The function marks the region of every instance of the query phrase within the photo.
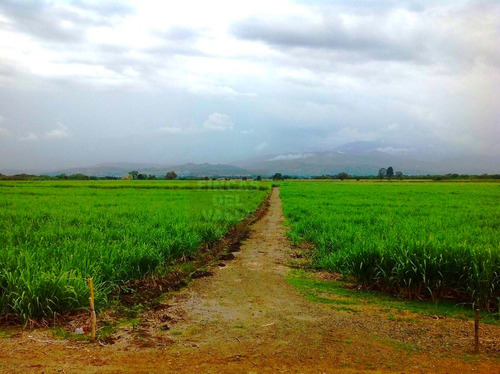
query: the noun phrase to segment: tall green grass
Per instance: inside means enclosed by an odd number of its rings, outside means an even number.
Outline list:
[[[114,181],[101,184],[97,182],[0,182],[0,316],[11,316],[25,320],[32,318],[51,318],[57,313],[64,313],[88,306],[87,277],[94,277],[98,308],[106,305],[110,294],[120,285],[142,277],[164,271],[166,265],[179,258],[194,255],[203,244],[211,243],[222,237],[230,227],[254,211],[267,193],[268,188],[266,184],[211,182],[143,182]]]
[[[296,243],[305,240],[315,244],[314,262],[317,267],[340,272],[353,277],[362,285],[400,294],[410,298],[451,298],[492,310],[498,310],[500,295],[500,185],[491,183],[480,183],[466,184],[413,183],[299,182],[290,182],[282,184],[281,193],[284,204],[284,212],[291,229],[289,236]]]

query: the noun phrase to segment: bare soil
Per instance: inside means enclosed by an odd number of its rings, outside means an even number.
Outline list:
[[[479,355],[472,355],[472,323],[449,318],[432,318],[414,315],[406,322],[388,320],[387,315],[370,305],[362,306],[359,313],[333,309],[328,305],[308,300],[285,280],[290,269],[287,265],[294,251],[285,237],[279,190],[275,188],[272,193],[268,211],[253,226],[250,234],[238,251],[213,268],[205,277],[194,280],[190,286],[166,295],[162,301],[143,314],[136,323],[123,325],[104,341],[92,342],[58,338],[49,330],[4,329],[4,338],[0,339],[0,373],[42,372],[47,373],[106,373],[207,372],[211,373],[310,372],[391,372],[418,373],[423,372],[454,373],[471,372],[500,373],[499,326],[482,325],[481,335],[487,348]]]

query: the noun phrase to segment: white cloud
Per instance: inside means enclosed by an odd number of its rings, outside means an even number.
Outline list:
[[[218,131],[222,131],[229,130],[233,129],[234,122],[232,120],[229,115],[217,113],[212,113],[214,114],[209,115],[208,119],[203,123],[203,128],[209,130]]]
[[[69,137],[68,128],[64,125],[58,121],[57,126],[57,127],[46,132],[45,132],[44,136],[47,138],[52,139],[61,139]]]
[[[376,150],[393,155],[400,155],[409,152],[414,151],[414,149],[410,148],[395,147],[389,146],[385,146],[387,147],[382,147],[376,148]]]
[[[373,141],[377,140],[378,134],[376,131],[363,131],[353,127],[345,127],[341,129],[336,133],[337,137],[343,140],[343,142],[360,141]]]
[[[160,132],[166,134],[182,134],[188,132],[189,129],[175,126],[165,126],[167,127],[162,127],[157,130]]]
[[[269,159],[269,161],[291,160],[306,159],[314,156],[315,155],[311,153],[301,153],[299,154],[291,154],[279,155],[273,158]]]
[[[36,141],[40,138],[39,137],[36,133],[32,132],[29,132],[24,136],[19,137],[19,140],[24,141]]]
[[[180,126],[165,126],[157,129],[159,133],[170,135],[176,135],[185,134],[200,133],[209,131],[213,131],[220,132],[233,129],[234,122],[232,120],[229,115],[217,113],[211,113],[201,126],[194,126],[190,125]],[[246,132],[242,131],[241,133],[250,133],[251,130]]]
[[[387,131],[395,131],[399,129],[400,127],[401,126],[397,123],[393,123],[389,125],[386,128]]]
[[[254,149],[259,152],[261,152],[269,148],[269,146],[267,142],[263,142],[259,144],[254,148]]]
[[[32,131],[30,131],[24,135],[17,138],[22,141],[36,141],[40,139],[62,139],[67,138],[71,135],[69,135],[67,126],[57,121],[56,127],[46,131],[40,135]],[[0,133],[1,135],[1,130]]]
[[[10,130],[2,126],[0,126],[0,136],[5,136],[9,134],[10,132]],[[5,119],[1,114],[0,116],[0,123],[1,125],[4,121]]]

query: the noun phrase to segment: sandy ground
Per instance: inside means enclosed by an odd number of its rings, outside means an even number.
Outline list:
[[[418,321],[403,323],[388,320],[387,315],[368,305],[361,314],[334,309],[325,304],[309,301],[287,282],[285,277],[289,269],[286,264],[292,249],[284,235],[285,231],[278,189],[273,189],[269,210],[252,228],[249,238],[243,243],[234,260],[226,261],[213,269],[213,275],[195,280],[190,286],[170,295],[158,306],[143,315],[136,327],[127,325],[115,332],[113,341],[94,343],[55,338],[51,332],[41,329],[8,331],[10,337],[0,339],[0,373],[42,372],[47,373],[129,373],[208,372],[212,373],[309,372],[439,372],[446,373],[473,372],[500,373],[500,355],[498,351],[500,327],[483,325],[482,336],[489,344],[488,350],[478,356],[471,355],[471,322],[450,319],[422,318]]]

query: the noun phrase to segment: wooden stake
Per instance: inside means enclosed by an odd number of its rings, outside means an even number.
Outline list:
[[[91,337],[94,341],[96,337],[96,315],[94,305],[94,298],[93,279],[89,277],[88,281],[90,292],[89,302],[90,302],[91,323]]]
[[[476,354],[479,353],[479,328],[480,314],[480,310],[481,309],[477,308],[475,310],[475,352]]]

